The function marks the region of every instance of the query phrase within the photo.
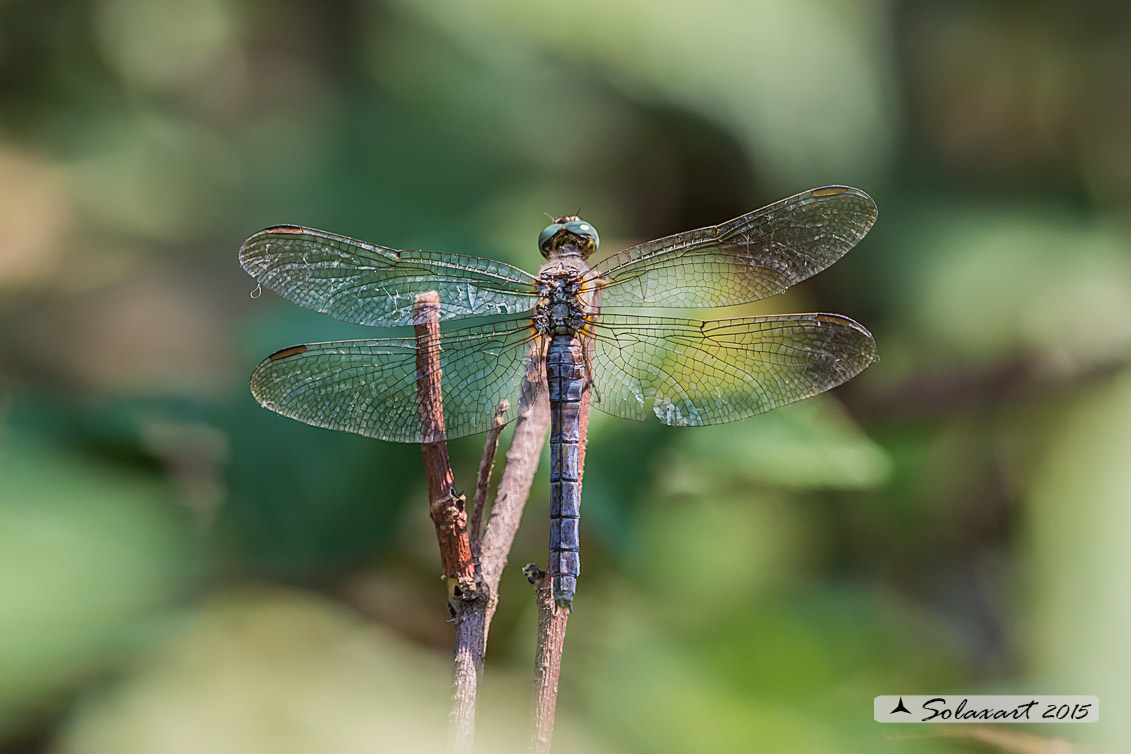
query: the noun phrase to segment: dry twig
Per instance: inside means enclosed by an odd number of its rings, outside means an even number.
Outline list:
[[[561,608],[556,605],[553,594],[554,558],[550,557],[550,570],[536,585],[539,618],[536,653],[533,720],[534,730],[530,750],[535,754],[549,754],[554,726],[562,655],[569,613],[568,609]],[[579,480],[583,477],[590,403],[590,394],[587,388],[582,395],[580,416],[579,469]]]
[[[442,571],[448,585],[449,609],[458,623],[464,599],[474,599],[478,593],[476,571],[469,541],[464,497],[456,489],[445,440],[439,349],[439,296],[435,291],[418,295],[414,307],[414,326],[417,343],[416,368],[423,454],[430,505],[430,515],[435,525],[440,551]],[[475,712],[480,666],[464,660],[468,653],[460,648],[460,634],[457,628],[453,674],[454,696],[450,735],[451,749],[456,752],[471,752],[474,734]]]
[[[472,750],[478,689],[481,680],[489,626],[497,605],[498,586],[538,464],[549,424],[549,413],[543,370],[531,367],[520,399],[519,414],[503,475],[480,544],[480,526],[501,425],[497,423],[489,434],[480,467],[470,537],[464,496],[456,491],[445,442],[439,349],[439,297],[435,292],[418,295],[414,308],[414,324],[417,343],[417,380],[424,456],[431,514],[436,528],[444,576],[449,583],[449,606],[455,620],[455,645],[453,663],[453,704],[450,741],[452,751],[464,754]],[[499,405],[499,418],[508,407]]]
[[[436,528],[444,577],[448,582],[452,609],[456,611],[460,600],[476,591],[476,575],[469,540],[464,496],[457,491],[446,447],[439,356],[439,296],[434,292],[418,295],[414,308],[414,326],[417,343],[417,383],[423,453],[430,504],[430,513]]]
[[[488,434],[478,470],[477,482],[470,528],[470,542],[472,554],[478,563],[482,536],[482,518],[484,513],[490,480],[494,465],[499,439],[503,426],[503,415],[509,408],[509,402],[503,398],[497,409],[494,423]]]
[[[519,414],[511,444],[506,456],[506,463],[483,536],[479,564],[481,587],[476,599],[465,602],[456,624],[456,672],[474,672],[477,683],[482,674],[484,655],[491,621],[498,603],[499,584],[540,459],[549,424],[548,399],[541,373],[531,373],[536,379],[527,379],[521,398]],[[474,688],[456,685],[456,707],[469,706],[474,710]]]

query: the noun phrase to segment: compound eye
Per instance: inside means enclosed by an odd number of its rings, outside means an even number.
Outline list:
[[[546,227],[540,234],[538,240],[538,245],[540,249],[544,247],[548,241],[562,229],[564,226],[558,223],[554,223]]]
[[[598,248],[600,243],[599,236],[596,229],[592,225],[586,221],[578,219],[570,222],[565,225],[565,229],[577,235],[589,238],[592,242],[594,250]]]

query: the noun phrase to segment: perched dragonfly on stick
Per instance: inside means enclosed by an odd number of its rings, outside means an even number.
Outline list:
[[[872,334],[851,319],[826,313],[754,316],[708,321],[605,312],[634,307],[726,307],[770,297],[830,266],[858,242],[876,221],[876,205],[864,191],[829,185],[796,195],[721,224],[649,241],[589,262],[600,243],[596,228],[577,216],[560,217],[541,232],[537,246],[546,260],[536,276],[501,262],[468,256],[420,251],[400,251],[313,229],[282,224],[252,235],[239,250],[242,266],[263,285],[295,303],[351,323],[387,327],[412,325],[415,297],[430,290],[439,294],[441,320],[491,316],[488,322],[440,332],[444,437],[453,438],[478,433],[516,418],[524,383],[546,381],[551,405],[551,569],[555,602],[569,608],[579,572],[580,420],[584,396],[599,411],[641,421],[650,413],[669,426],[704,426],[740,420],[823,392],[854,377],[877,358]],[[418,410],[416,339],[404,337],[305,344],[285,348],[264,359],[251,376],[251,392],[264,407],[306,423],[396,442],[434,442],[445,438],[425,434]]]

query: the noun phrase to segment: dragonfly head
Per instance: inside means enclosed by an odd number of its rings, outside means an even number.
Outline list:
[[[597,231],[591,224],[576,216],[565,216],[557,219],[543,230],[539,237],[539,248],[544,257],[549,258],[553,254],[578,254],[584,259],[598,248],[600,241]]]

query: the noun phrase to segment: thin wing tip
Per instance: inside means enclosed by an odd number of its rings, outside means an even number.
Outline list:
[[[271,365],[279,361],[305,352],[308,348],[308,344],[301,344],[286,347],[275,351],[262,360],[254,369],[249,379],[249,387],[252,394],[262,406],[271,408],[267,404],[268,399],[261,396],[258,387],[260,377]]]
[[[863,200],[868,207],[869,220],[867,229],[871,228],[875,221],[878,214],[878,208],[874,199],[866,192],[858,188],[845,185],[833,184],[812,189],[805,193],[815,198],[838,196],[848,194]]]
[[[255,232],[244,240],[238,251],[238,258],[242,268],[249,274],[257,279],[265,270],[267,266],[263,249],[260,244],[264,238],[269,236],[273,230],[273,227]]]
[[[860,359],[861,365],[858,373],[879,360],[877,343],[872,333],[862,324],[847,316],[833,313],[820,313],[813,315],[817,319],[844,327],[860,337],[861,343],[865,348],[861,349],[861,356],[867,357]]]
[[[249,391],[260,407],[287,418],[294,419],[298,419],[281,404],[265,393],[256,379],[259,374],[261,365],[253,373],[249,382]]]
[[[255,253],[261,253],[267,249],[258,249],[259,242],[275,236],[286,235],[298,236],[310,234],[320,234],[321,232],[307,227],[290,224],[277,224],[262,229],[249,236],[241,245],[239,252],[241,262],[250,257]]]
[[[853,320],[846,318],[850,324],[851,329],[861,336],[860,348],[858,352],[857,367],[853,375],[854,376],[862,372],[869,367],[879,361],[878,346],[874,337],[868,329]]]
[[[863,333],[867,334],[867,340],[868,348],[860,355],[864,356],[860,360],[859,370],[856,373],[857,375],[880,360],[878,352],[878,347],[873,337],[865,329]]]
[[[850,328],[857,331],[871,341],[874,342],[875,340],[873,335],[865,326],[853,319],[844,315],[830,315],[836,317]]]
[[[271,400],[264,392],[259,381],[261,374],[268,362],[264,361],[259,364],[253,371],[249,379],[249,391],[253,397],[261,407],[276,411],[276,407],[273,405]]]

